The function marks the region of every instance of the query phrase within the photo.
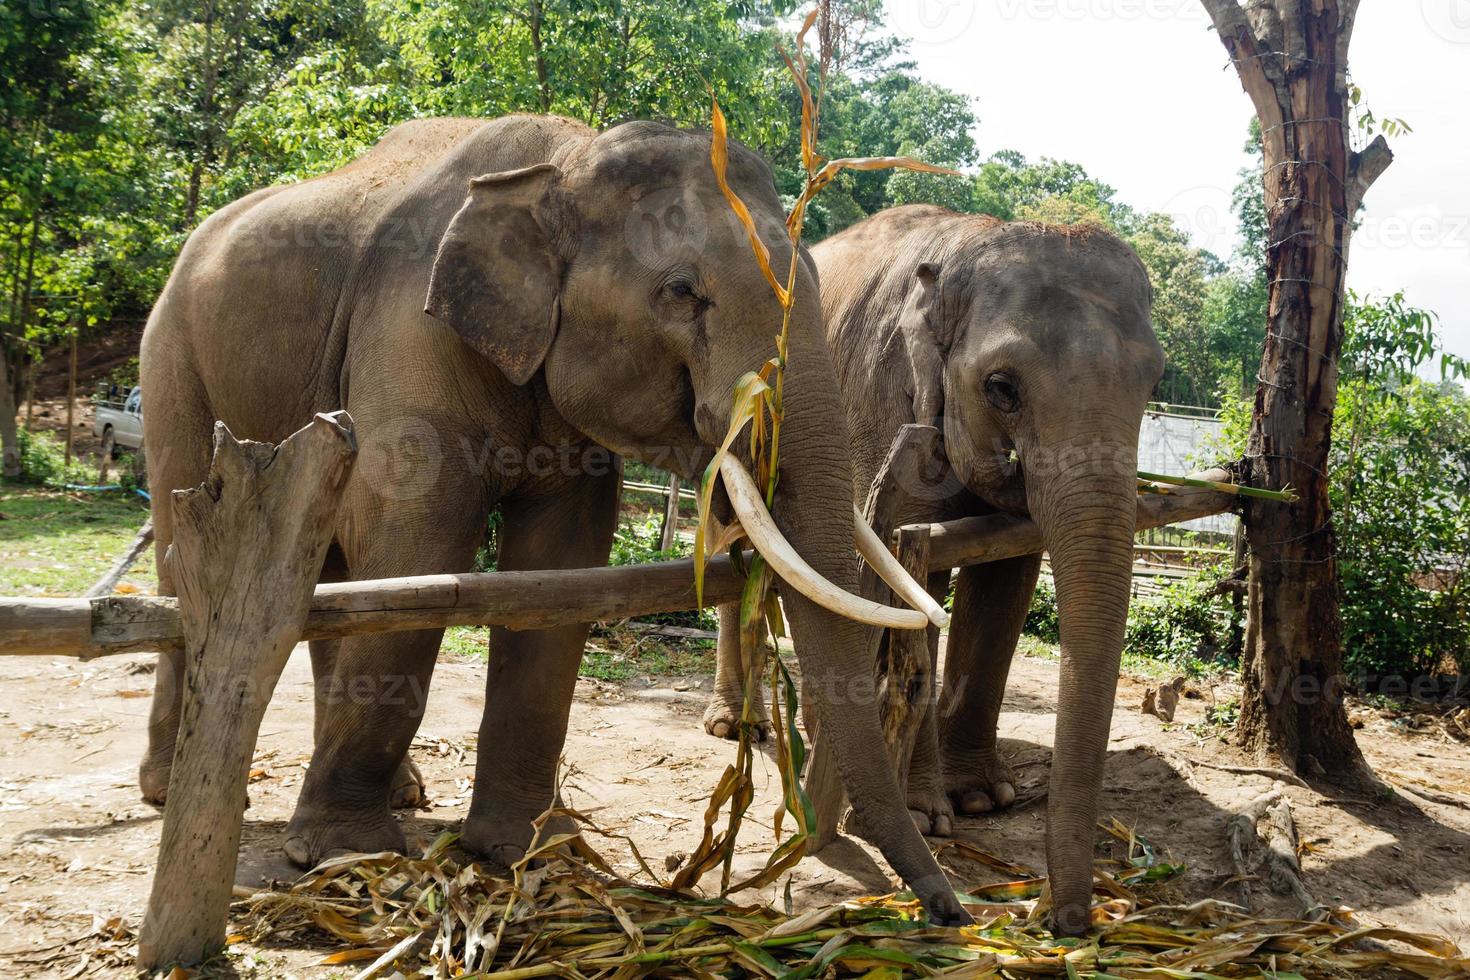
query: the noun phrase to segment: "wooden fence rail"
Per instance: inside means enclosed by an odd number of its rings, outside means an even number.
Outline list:
[[[491,625],[519,629],[536,629],[696,609],[692,562],[686,559],[638,565],[571,570],[448,574],[317,585],[301,637],[305,640],[463,625]],[[0,655],[54,655],[89,659],[105,655],[179,648],[184,637],[176,599],[167,597],[117,596],[96,598],[0,598]],[[937,569],[979,564],[1041,551],[1041,530],[1030,520],[1005,515],[989,515],[930,525],[930,567]],[[1137,521],[1139,531],[1232,510],[1237,498],[1219,492],[1182,488],[1173,494],[1140,496]],[[738,598],[743,580],[726,555],[708,562],[704,604],[712,606]]]

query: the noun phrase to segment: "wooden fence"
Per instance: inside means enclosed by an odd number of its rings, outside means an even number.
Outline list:
[[[336,520],[340,493],[357,455],[352,420],[341,412],[319,416],[279,446],[239,442],[217,422],[214,457],[204,485],[175,493],[172,565],[179,598],[130,596],[59,599],[0,598],[0,654],[93,657],[131,652],[183,649],[187,678],[157,867],[139,944],[139,964],[145,968],[197,963],[222,948],[237,859],[249,766],[261,719],[291,649],[301,640],[466,625],[535,629],[697,608],[691,560],[573,570],[482,573],[315,584]],[[910,527],[886,525],[870,499],[868,518],[905,545],[899,552],[911,573],[984,563],[1042,551],[1042,531],[1029,520],[999,514]],[[1139,497],[1138,528],[1145,529],[1230,510],[1236,498],[1212,491],[1182,489],[1175,493]],[[743,578],[726,555],[707,564],[703,604],[712,606],[739,598]]]

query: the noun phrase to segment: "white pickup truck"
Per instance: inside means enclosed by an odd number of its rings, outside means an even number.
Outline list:
[[[117,459],[124,449],[141,450],[143,440],[141,387],[121,388],[115,385],[102,384],[94,398],[95,411],[94,434],[99,438],[102,450]]]

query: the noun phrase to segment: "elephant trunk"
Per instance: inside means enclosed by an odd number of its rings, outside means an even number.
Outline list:
[[[818,606],[795,589],[783,587],[781,592],[790,631],[801,662],[803,695],[809,720],[814,716],[824,739],[830,739],[842,781],[852,805],[861,813],[867,834],[937,921],[953,923],[969,920],[909,816],[897,780],[888,760],[880,724],[866,627]],[[824,345],[810,345],[790,351],[781,446],[780,479],[772,513],[782,533],[816,571],[847,592],[858,592],[851,474],[845,431],[829,355]]]
[[[1056,928],[1063,934],[1080,935],[1088,929],[1094,845],[1104,764],[1123,645],[1131,583],[1133,538],[1136,520],[1136,431],[1131,439],[1066,440],[1075,453],[1059,453],[1057,471],[1033,482],[1028,472],[1028,505],[1042,527],[1055,581],[1061,637],[1061,662],[1054,749],[1049,786],[1047,854]]]

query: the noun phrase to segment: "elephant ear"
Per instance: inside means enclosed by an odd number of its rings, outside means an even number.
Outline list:
[[[424,312],[452,327],[471,347],[489,359],[515,385],[525,385],[541,365],[557,330],[563,261],[547,228],[551,221],[550,201],[562,174],[553,164],[541,164],[522,169],[485,175],[471,180],[469,196],[450,222],[440,242],[431,274]]]
[[[942,324],[940,296],[940,265],[932,262],[923,262],[916,269],[914,281],[901,315],[900,326],[912,369],[914,419],[921,424],[933,424],[943,415],[944,401],[943,381],[945,358],[948,352],[948,333]]]

